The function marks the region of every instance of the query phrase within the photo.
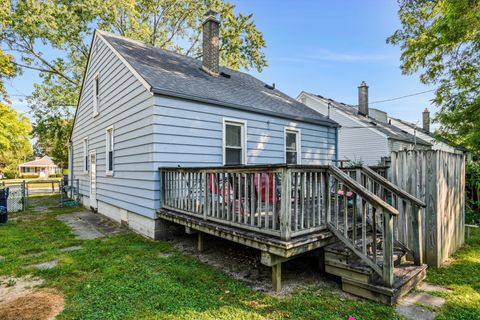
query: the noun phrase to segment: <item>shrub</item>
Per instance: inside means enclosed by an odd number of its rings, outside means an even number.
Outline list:
[[[467,224],[480,224],[480,162],[475,162],[471,161],[466,164],[466,184],[465,188],[466,196],[465,194],[466,200],[465,216]]]
[[[59,178],[63,176],[63,174],[61,173],[57,173],[55,174],[51,174],[50,173],[49,178]]]
[[[27,179],[34,179],[39,178],[39,175],[37,174],[24,174],[20,176],[20,178]]]

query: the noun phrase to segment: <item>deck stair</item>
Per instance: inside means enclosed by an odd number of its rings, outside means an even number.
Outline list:
[[[384,284],[381,277],[367,264],[358,257],[342,242],[338,242],[324,247],[325,259],[325,271],[330,274],[340,277],[342,282],[342,289],[349,293],[366,298],[388,304],[394,304],[399,298],[407,293],[424,279],[426,267],[425,265],[415,266],[413,262],[407,260],[407,254],[403,248],[395,247],[393,255],[394,269],[394,281],[391,287]],[[378,252],[377,261],[381,266],[382,260],[381,252]]]

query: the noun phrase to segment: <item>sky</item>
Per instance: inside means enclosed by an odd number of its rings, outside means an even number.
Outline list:
[[[369,86],[369,98],[370,102],[394,98],[433,89],[420,83],[418,75],[402,75],[400,68],[400,48],[386,43],[386,38],[401,26],[397,15],[398,5],[394,0],[329,1],[323,0],[231,0],[236,6],[236,12],[251,13],[259,30],[263,32],[267,47],[264,51],[269,65],[260,73],[255,70],[247,71],[267,83],[275,83],[277,88],[295,98],[302,90],[314,93],[343,102],[356,105],[358,97],[358,85],[364,80]],[[427,106],[433,114],[436,108],[429,102],[433,97],[433,92],[398,100],[370,105],[388,112],[392,116],[421,124],[421,113]],[[34,83],[39,81],[38,72],[26,70],[22,76],[7,82],[7,90],[12,95],[31,94]],[[26,103],[17,96],[12,96],[13,105],[18,111],[27,112]]]

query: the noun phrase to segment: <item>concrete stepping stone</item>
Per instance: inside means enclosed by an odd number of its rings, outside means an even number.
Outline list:
[[[436,315],[435,309],[436,310],[442,307],[445,303],[445,299],[440,297],[434,296],[426,292],[416,291],[404,297],[397,305],[396,309],[397,313],[403,316],[408,319],[415,320],[431,320],[435,319]]]
[[[428,283],[424,282],[422,282],[417,288],[418,290],[428,292],[450,292],[453,291],[449,289],[444,287]]]
[[[35,268],[43,270],[46,269],[51,269],[57,266],[59,262],[60,261],[56,259],[54,260],[53,260],[41,263],[30,265],[22,267],[23,268]]]
[[[73,246],[62,248],[60,250],[61,252],[65,252],[76,251],[82,249],[82,246],[78,245],[77,246]]]
[[[434,320],[436,316],[436,313],[432,311],[417,305],[405,303],[400,302],[396,307],[396,312],[407,319],[412,320]]]
[[[406,303],[417,304],[425,305],[437,308],[441,308],[445,303],[445,299],[440,297],[434,296],[428,293],[424,292],[415,292],[407,296],[403,299]]]

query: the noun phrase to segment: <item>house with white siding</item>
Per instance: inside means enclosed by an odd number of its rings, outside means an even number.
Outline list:
[[[338,136],[338,160],[348,161],[358,163],[360,162],[367,165],[379,165],[389,158],[392,151],[423,149],[430,149],[432,144],[418,136],[389,123],[387,114],[380,110],[368,107],[368,86],[363,82],[358,88],[359,102],[357,107],[340,102],[315,94],[302,91],[296,99],[322,115],[339,123],[340,125]]]
[[[79,191],[83,204],[116,221],[126,224],[132,229],[151,238],[158,236],[158,210],[160,206],[160,185],[159,167],[178,167],[293,163],[300,164],[329,164],[337,158],[337,132],[339,125],[334,121],[248,74],[219,66],[218,23],[215,13],[209,12],[204,21],[203,58],[199,60],[162,49],[151,47],[139,42],[103,31],[96,30],[93,37],[70,140],[70,179],[79,179]]]
[[[432,150],[439,150],[458,154],[462,154],[466,151],[464,148],[453,145],[446,140],[434,135],[430,130],[430,112],[426,107],[422,114],[422,125],[421,127],[414,123],[392,117],[388,117],[388,122],[392,125],[396,126],[400,129],[417,136],[423,140],[428,142],[432,144]]]

